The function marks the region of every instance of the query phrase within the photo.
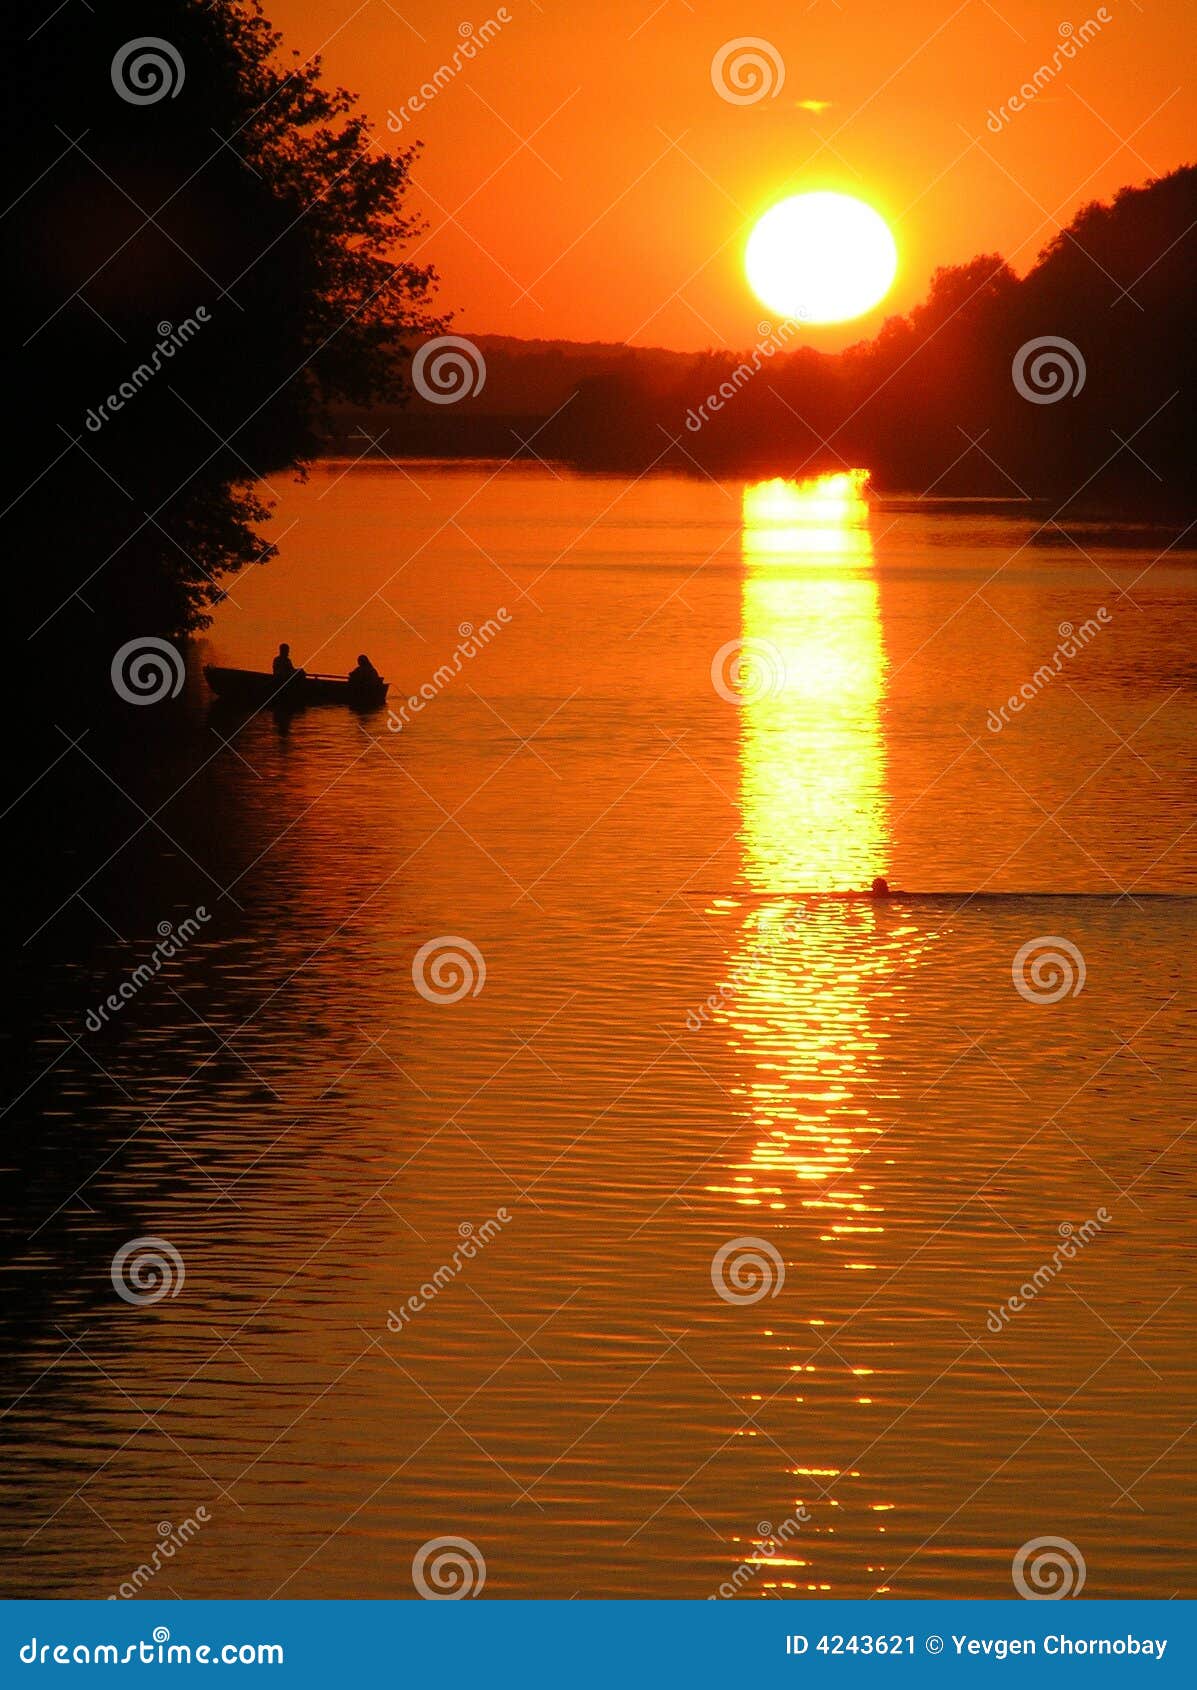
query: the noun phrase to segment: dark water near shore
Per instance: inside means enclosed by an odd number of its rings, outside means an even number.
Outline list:
[[[412,1596],[412,1557],[432,1538],[469,1538],[494,1596],[765,1595],[1009,1596],[1013,1553],[1031,1538],[1062,1537],[1083,1556],[1089,1596],[1193,1596],[1194,983],[1197,924],[1197,682],[1192,553],[1118,544],[1042,546],[1021,511],[867,501],[846,477],[805,486],[575,477],[536,468],[330,465],[280,493],[280,561],[235,581],[180,698],[138,712],[139,748],[110,754],[97,737],[50,774],[74,812],[92,787],[123,809],[110,837],[79,827],[60,892],[28,909],[22,1010],[36,1053],[4,1152],[9,1368],[3,1402],[5,1594],[107,1596],[201,1507],[210,1518],[140,1586],[153,1596]],[[344,672],[363,649],[392,680],[392,717],[331,709],[247,722],[210,710],[199,662],[264,666],[281,636],[310,669]],[[113,1288],[113,1254],[144,1237],[167,1241],[174,1295],[129,1302]],[[95,1025],[97,1008],[151,956],[168,922],[178,949]],[[885,903],[841,896],[882,873],[898,891]]]

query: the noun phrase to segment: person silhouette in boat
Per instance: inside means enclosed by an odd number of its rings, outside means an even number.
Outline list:
[[[870,896],[875,899],[885,899],[891,894],[887,879],[881,876],[876,876],[871,883]]]
[[[359,654],[355,668],[349,672],[347,679],[351,687],[365,694],[374,693],[382,684],[382,677],[365,654]]]
[[[272,665],[272,676],[277,683],[282,684],[296,677],[302,677],[304,672],[293,664],[290,655],[290,647],[288,643],[282,642]]]

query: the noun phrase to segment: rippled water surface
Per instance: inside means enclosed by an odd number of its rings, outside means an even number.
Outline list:
[[[810,485],[581,478],[541,469],[333,464],[279,491],[279,561],[234,581],[180,699],[137,713],[138,744],[69,756],[50,778],[128,794],[112,838],[81,828],[61,897],[29,911],[28,1020],[39,1118],[5,1148],[11,1367],[4,1396],[6,1593],[103,1596],[122,1587],[164,1596],[412,1596],[412,1558],[433,1538],[465,1537],[493,1596],[1009,1595],[1014,1551],[1041,1535],[1068,1539],[1096,1596],[1193,1596],[1193,1364],[1197,687],[1192,552],[1131,549],[1099,531],[1072,541],[1019,511],[866,500],[848,476]],[[201,662],[265,667],[280,637],[310,669],[344,672],[363,649],[391,680],[391,714],[329,709],[247,720],[210,709]],[[171,1296],[112,1282],[115,1252],[145,1237],[167,1241]],[[179,948],[102,1018],[95,1012],[149,957],[167,922]],[[897,890],[886,902],[843,896],[880,874]]]

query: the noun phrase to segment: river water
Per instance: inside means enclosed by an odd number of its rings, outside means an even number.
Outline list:
[[[5,1593],[83,1596],[414,1596],[428,1579],[465,1580],[496,1596],[1010,1596],[1014,1554],[1037,1537],[1066,1539],[1060,1575],[1095,1596],[1193,1596],[1194,942],[1197,937],[1197,694],[1192,553],[1125,531],[1046,528],[1022,507],[870,499],[860,476],[797,484],[582,477],[541,466],[331,463],[276,489],[279,560],[234,579],[178,698],[136,712],[137,745],[72,753],[48,778],[126,794],[114,833],[79,837],[61,893],[29,911],[28,1016],[39,1121],[8,1141],[11,1368],[3,1404]],[[389,713],[325,709],[245,720],[211,709],[202,662],[265,668],[280,638],[310,670],[344,673],[363,650],[392,681]],[[884,902],[850,896],[880,873],[896,891]]]

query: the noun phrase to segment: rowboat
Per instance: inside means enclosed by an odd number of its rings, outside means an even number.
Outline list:
[[[203,672],[212,691],[219,698],[237,706],[256,709],[265,706],[290,709],[322,704],[339,704],[361,709],[379,708],[385,701],[389,685],[383,681],[370,685],[343,677],[308,673],[297,673],[281,683],[270,673],[207,665]]]

